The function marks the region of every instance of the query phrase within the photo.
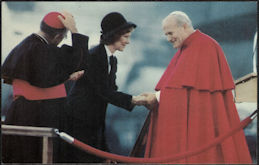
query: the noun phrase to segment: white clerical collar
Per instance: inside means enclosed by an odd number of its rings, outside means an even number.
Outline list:
[[[112,54],[107,45],[104,45],[106,52],[108,57],[113,56],[111,55],[115,56],[115,54]]]
[[[45,39],[47,38],[45,38],[41,35],[37,33],[34,33],[37,35],[41,38],[48,44],[50,43]]]

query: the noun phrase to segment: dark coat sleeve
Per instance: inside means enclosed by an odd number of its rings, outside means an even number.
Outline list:
[[[8,56],[5,62],[2,67],[3,69],[3,78],[9,80],[11,84],[12,79],[18,78],[29,82],[31,84],[43,88],[54,86],[63,83],[68,79],[70,74],[80,69],[80,64],[83,60],[88,54],[88,37],[80,34],[72,34],[72,46],[64,45],[58,47],[54,45],[42,43],[39,40],[32,37],[24,41],[15,48],[13,50]]]
[[[131,102],[132,98],[132,95],[131,95],[121,92],[118,91],[108,84],[108,77],[107,68],[106,70],[107,65],[104,56],[102,56],[102,51],[98,50],[97,49],[94,53],[90,53],[88,61],[88,66],[89,66],[87,74],[88,74],[88,81],[90,81],[95,90],[95,94],[103,100],[114,105],[118,106],[130,111],[134,108],[134,106]]]
[[[40,60],[36,59],[34,59],[35,62],[32,67],[35,68],[39,69],[38,72],[33,73],[32,75],[36,76],[31,80],[35,80],[32,83],[36,84],[41,87],[46,87],[56,85],[64,82],[68,79],[70,74],[74,72],[79,70],[80,64],[83,60],[84,56],[87,56],[88,52],[88,37],[78,34],[73,34],[72,37],[72,47],[65,45],[64,45],[60,48],[59,48],[54,45],[50,45],[41,52],[39,56]],[[41,81],[46,81],[42,84]]]

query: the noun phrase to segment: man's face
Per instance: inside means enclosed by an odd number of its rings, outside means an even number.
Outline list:
[[[126,45],[130,43],[130,39],[132,31],[127,33],[126,33],[121,36],[118,40],[119,41],[116,41],[113,45],[115,50],[122,51],[123,51],[126,46]]]
[[[163,24],[163,29],[164,33],[166,36],[168,41],[172,43],[172,44],[175,49],[179,49],[182,45],[184,40],[186,39],[185,30],[184,26],[177,26],[176,20],[173,18],[172,18],[165,20],[165,22]]]

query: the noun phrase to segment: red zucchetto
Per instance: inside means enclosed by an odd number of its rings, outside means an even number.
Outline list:
[[[43,19],[42,21],[45,23],[49,26],[53,28],[60,29],[61,29],[65,28],[63,24],[59,19],[58,16],[61,15],[65,20],[65,18],[61,13],[57,12],[51,12],[47,14],[46,14]]]

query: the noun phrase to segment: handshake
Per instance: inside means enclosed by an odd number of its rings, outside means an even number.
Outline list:
[[[143,105],[150,110],[152,110],[156,108],[157,108],[158,104],[158,103],[155,93],[143,93],[137,96],[133,96],[132,99],[132,103],[135,105]]]

